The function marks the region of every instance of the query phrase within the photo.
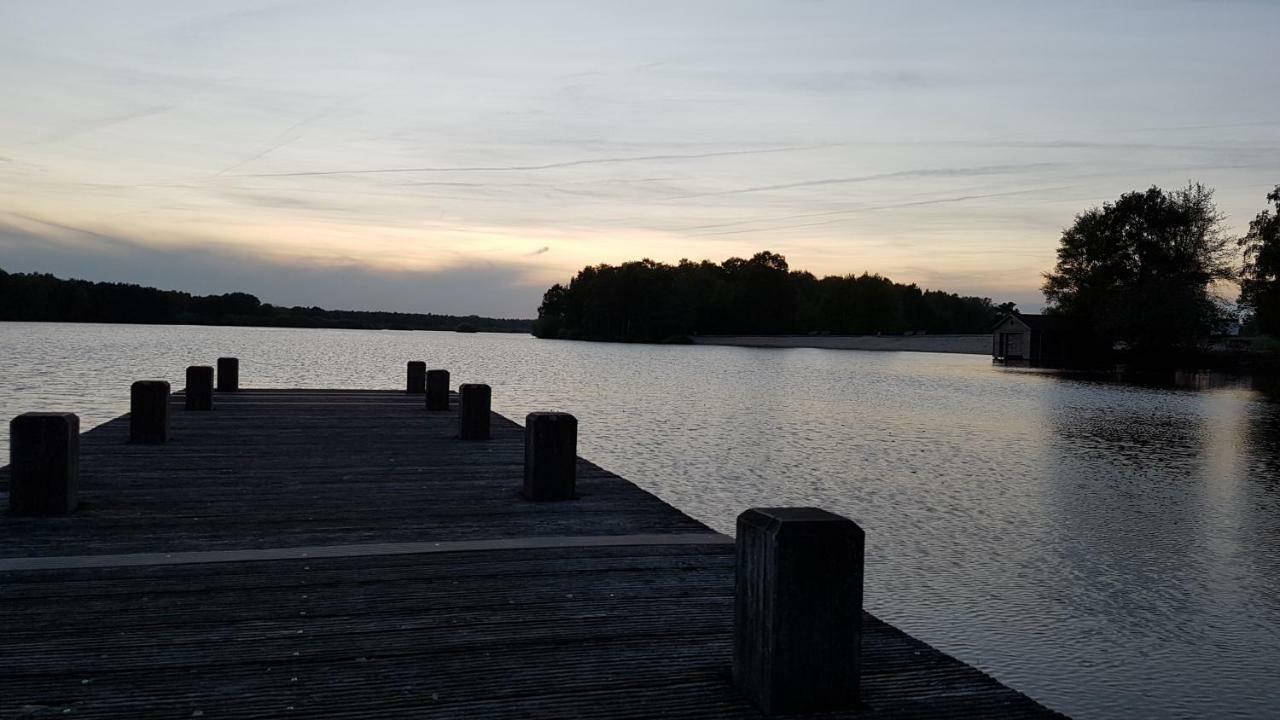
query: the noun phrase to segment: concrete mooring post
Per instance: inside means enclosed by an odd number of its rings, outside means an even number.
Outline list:
[[[576,448],[577,420],[572,414],[558,412],[533,412],[526,416],[524,476],[522,494],[526,499],[534,501],[547,501],[570,500],[576,498]]]
[[[462,384],[459,389],[459,439],[470,441],[481,441],[490,439],[491,388],[488,384]]]
[[[74,511],[78,505],[79,433],[79,420],[76,414],[31,412],[17,416],[10,423],[10,481],[9,504],[11,513],[32,515],[47,514],[66,514]]]
[[[426,408],[430,411],[447,411],[449,407],[449,394],[450,376],[448,370],[429,370],[426,374]]]
[[[855,709],[858,705],[863,584],[864,532],[850,520],[817,508],[756,508],[742,513],[737,520],[733,679],[739,689],[765,714],[791,714]]]
[[[231,357],[219,357],[216,362],[217,372],[217,390],[220,392],[234,392],[239,390],[239,362],[237,358]]]
[[[407,383],[406,392],[409,394],[421,394],[426,392],[426,364],[422,361],[409,361],[407,364]]]
[[[212,411],[213,404],[214,368],[210,366],[189,366],[186,371],[185,410]]]
[[[129,425],[130,433],[130,442],[148,444],[166,442],[169,438],[170,410],[169,406],[170,384],[166,381],[137,381],[132,384],[130,395],[131,400]]]

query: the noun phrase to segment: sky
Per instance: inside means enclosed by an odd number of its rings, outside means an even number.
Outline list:
[[[1280,177],[1280,0],[1049,2],[885,2],[694,0],[641,2],[323,1],[0,0],[0,267],[199,292],[248,291],[273,304],[532,317],[544,290],[587,264],[748,256],[765,248],[818,275],[876,272],[904,282],[1039,308],[1041,274],[1052,268],[1057,241],[1076,213],[1130,190],[1200,181],[1215,187],[1230,229],[1241,233]]]

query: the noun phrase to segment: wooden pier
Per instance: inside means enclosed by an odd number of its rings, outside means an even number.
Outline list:
[[[762,715],[733,684],[735,544],[627,481],[584,460],[577,460],[577,500],[533,503],[522,496],[524,429],[493,414],[489,441],[459,440],[456,394],[448,410],[427,412],[423,395],[400,391],[242,390],[215,393],[212,411],[187,410],[182,395],[171,396],[169,442],[131,445],[128,416],[86,432],[79,439],[79,509],[61,517],[0,514],[0,718],[55,717],[327,717],[754,718]],[[822,717],[1059,717],[1034,701],[865,613],[862,622],[859,708]],[[11,489],[7,468],[0,470],[0,494]]]

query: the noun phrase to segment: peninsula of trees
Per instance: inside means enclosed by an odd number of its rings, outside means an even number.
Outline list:
[[[284,307],[263,303],[253,295],[241,292],[203,296],[130,284],[96,282],[59,278],[46,274],[7,273],[0,268],[0,321],[35,321],[168,324],[368,329],[478,331],[487,332],[530,332],[532,320],[406,313],[327,310],[317,307]]]
[[[1223,335],[1239,320],[1257,342],[1243,344],[1280,373],[1280,185],[1265,196],[1269,206],[1257,214],[1242,237],[1229,236],[1210,189],[1196,182],[1180,189],[1135,191],[1080,213],[1061,236],[1055,268],[1044,275],[1045,328],[1062,348],[1058,362],[1087,369],[1109,368],[1120,362],[1137,368],[1200,367],[1221,347],[1243,347],[1223,342]],[[784,256],[765,251],[748,259],[731,258],[721,263],[682,261],[674,266],[647,260],[585,267],[566,285],[556,284],[545,293],[533,331],[538,337],[620,341],[674,341],[700,334],[758,335],[811,334],[985,333],[1013,304],[928,290],[870,274],[823,277],[790,269]],[[1221,294],[1239,287],[1239,299],[1232,303]]]
[[[567,285],[556,284],[545,293],[533,331],[538,337],[622,341],[671,341],[697,334],[863,334],[916,332],[939,333],[983,333],[1012,303],[996,306],[989,298],[968,297],[901,284],[878,275],[816,277],[809,272],[791,270],[783,256],[765,250],[748,259],[730,258],[722,263],[682,260],[677,266],[645,260],[614,266],[605,264],[583,268]]]

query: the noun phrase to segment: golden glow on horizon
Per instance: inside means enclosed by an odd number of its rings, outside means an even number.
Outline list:
[[[198,278],[202,253],[303,269],[360,268],[376,275],[496,269],[522,292],[503,296],[502,312],[527,314],[545,284],[566,280],[584,265],[635,260],[723,259],[769,249],[817,275],[871,272],[932,288],[1038,305],[1041,273],[1051,268],[1060,230],[1082,209],[1148,185],[1177,186],[1192,178],[1220,188],[1219,201],[1234,228],[1243,228],[1277,178],[1280,98],[1255,91],[1270,79],[1266,29],[1280,22],[1280,6],[1233,4],[1230,12],[1204,4],[1142,10],[1166,23],[1134,63],[1131,33],[1065,7],[1003,8],[1000,29],[973,25],[980,12],[938,1],[926,13],[885,4],[855,8],[838,3],[699,4],[685,7],[678,29],[662,9],[563,8],[556,24],[531,4],[505,4],[501,27],[475,8],[382,3],[274,5],[247,0],[205,9],[151,0],[128,0],[118,8],[86,3],[74,14],[30,2],[6,6],[0,36],[9,71],[0,78],[0,265],[17,256],[36,270],[92,275],[96,257],[165,257]],[[1041,53],[1047,42],[1069,47],[1086,39],[1090,49],[1067,64]],[[415,292],[384,300],[407,308],[438,301]],[[476,280],[471,300],[494,297],[496,289]],[[245,276],[248,289],[269,296],[270,282]],[[905,26],[917,41],[908,48],[895,39]],[[325,304],[326,287],[317,287],[306,303]],[[135,277],[125,266],[115,266],[114,278]]]

